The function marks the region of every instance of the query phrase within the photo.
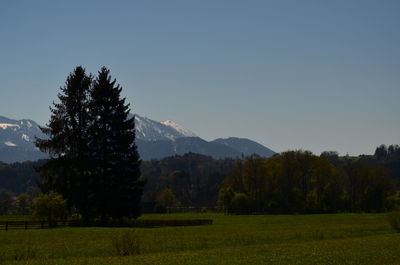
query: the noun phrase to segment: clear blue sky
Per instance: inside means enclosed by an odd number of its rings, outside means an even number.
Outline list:
[[[123,95],[132,103],[134,112],[159,121],[169,119],[174,120],[208,140],[220,137],[236,136],[253,139],[279,152],[291,149],[306,149],[318,154],[324,150],[335,150],[343,154],[372,153],[378,144],[400,143],[400,1],[337,0],[333,1],[312,0],[274,1],[189,1],[0,1],[0,115],[15,119],[30,118],[44,125],[49,119],[49,106],[56,97],[68,74],[76,65],[83,65],[90,72],[97,72],[103,65],[110,68],[112,74],[123,87]]]

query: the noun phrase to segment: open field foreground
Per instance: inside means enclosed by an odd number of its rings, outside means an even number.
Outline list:
[[[205,218],[215,220],[213,225],[189,227],[139,228],[65,228],[37,230],[20,230],[0,231],[0,264],[380,264],[400,264],[400,234],[391,230],[386,220],[386,214],[350,214],[316,215],[236,216],[227,216],[220,214],[172,214],[170,215],[144,215],[142,219],[194,219]],[[129,256],[119,256],[114,245],[116,236],[131,230],[135,230],[137,254]]]

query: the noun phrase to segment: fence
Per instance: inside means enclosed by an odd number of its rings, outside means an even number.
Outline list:
[[[0,221],[0,230],[12,230],[21,229],[25,230],[32,229],[43,229],[53,227],[64,227],[68,225],[66,221],[59,221],[55,223],[51,226],[50,225],[47,221],[35,221],[29,220],[31,221]]]
[[[103,225],[100,221],[94,221],[86,223],[81,223],[72,221],[68,222],[69,226],[76,226],[91,227],[89,226],[98,227],[153,227],[176,226],[188,226],[211,225],[214,221],[210,219],[188,219],[176,220],[172,219],[168,220],[158,220],[140,219],[138,220],[112,220]]]
[[[59,221],[55,223],[51,226],[47,221],[0,221],[0,230],[14,230],[19,229],[23,230],[34,229],[43,229],[55,227],[117,227],[153,227],[176,226],[188,226],[211,225],[214,221],[210,219],[191,219],[189,220],[140,220],[120,221],[118,220],[109,222],[105,224],[98,222],[94,221],[87,223],[83,223],[75,221]]]

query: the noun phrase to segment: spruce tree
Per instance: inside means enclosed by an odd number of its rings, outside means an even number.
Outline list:
[[[104,67],[98,72],[97,77],[90,92],[90,96],[91,100],[89,105],[91,125],[89,129],[91,158],[93,169],[93,184],[94,194],[92,207],[101,218],[103,222],[109,217],[137,217],[140,213],[140,209],[139,205],[142,193],[144,183],[140,179],[140,163],[141,163],[135,142],[135,129],[134,118],[128,117],[130,111],[129,104],[125,104],[125,98],[121,98],[121,88],[119,84],[116,84],[116,79],[112,80],[108,69]]]
[[[38,169],[42,177],[42,182],[41,187],[43,192],[48,192],[54,190],[62,195],[67,201],[70,208],[75,208],[86,218],[88,217],[89,179],[89,174],[88,161],[89,155],[88,144],[88,127],[89,123],[88,108],[88,99],[92,78],[86,74],[85,69],[78,65],[68,77],[64,87],[61,87],[61,91],[58,95],[59,103],[53,103],[53,107],[50,107],[51,113],[51,117],[47,127],[40,129],[50,138],[46,139],[37,139],[36,144],[39,149],[50,154],[50,158],[43,166]]]
[[[79,66],[69,76],[64,86],[58,96],[60,102],[55,104],[50,108],[52,115],[46,128],[41,128],[44,133],[48,135],[49,139],[37,139],[37,147],[42,151],[50,154],[50,158],[39,170],[42,177],[41,187],[43,192],[55,191],[61,194],[67,201],[70,209],[76,209],[86,221],[91,218],[100,217],[105,222],[108,217],[137,217],[140,213],[139,205],[144,183],[140,178],[140,165],[141,161],[135,143],[135,131],[134,118],[128,118],[130,104],[125,104],[125,98],[121,98],[121,87],[117,85],[115,80],[111,81],[109,70],[103,67],[94,81],[91,75],[86,75],[85,70]]]

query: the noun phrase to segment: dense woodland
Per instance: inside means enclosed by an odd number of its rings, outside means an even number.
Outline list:
[[[385,156],[379,156],[379,149],[388,149],[382,146],[377,149],[377,153],[373,156],[361,156],[357,158],[340,157],[334,152],[325,152],[318,156],[306,151],[288,151],[267,159],[254,155],[242,160],[238,160],[235,165],[231,168],[223,182],[219,195],[218,205],[227,212],[250,213],[314,213],[355,212],[379,212],[392,209],[398,205],[399,201],[398,186],[399,174],[400,150],[399,146],[391,146],[388,151]]]
[[[323,152],[319,157],[307,151],[288,151],[269,158],[264,158],[254,155],[241,159],[214,159],[210,157],[192,153],[155,160],[142,162],[141,170],[146,183],[142,199],[144,203],[152,202],[160,206],[158,210],[164,210],[168,207],[217,207],[221,210],[234,213],[253,213],[257,212],[274,213],[356,212],[376,212],[389,210],[399,204],[400,158],[400,147],[394,144],[388,147],[381,145],[372,156],[362,155],[358,157],[338,156],[337,152]],[[28,193],[33,197],[41,180],[35,169],[45,162],[42,161],[9,164],[0,163],[0,199],[8,196],[12,198],[22,193]],[[3,206],[2,215],[13,210],[10,204],[6,211]]]

